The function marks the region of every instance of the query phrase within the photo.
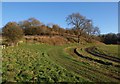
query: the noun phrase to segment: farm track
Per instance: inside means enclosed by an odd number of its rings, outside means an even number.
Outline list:
[[[86,48],[85,51],[95,56],[109,60],[119,63],[120,63],[120,58],[115,57],[104,54],[103,54],[96,52],[95,53],[95,48],[97,47],[88,47],[90,48]],[[120,66],[119,65],[119,67],[120,67]]]
[[[104,76],[100,73],[98,73],[96,72],[95,74],[94,69],[94,68],[84,65],[78,64],[78,62],[76,63],[75,59],[74,61],[66,60],[62,59],[64,58],[58,57],[56,61],[56,59],[52,59],[56,57],[53,57],[53,54],[52,57],[53,58],[49,58],[55,61],[60,65],[68,70],[69,70],[78,74],[84,78],[91,81],[101,81],[105,80],[101,78]],[[110,81],[111,77],[105,76],[104,75],[105,79],[106,79]],[[119,81],[116,79],[112,80],[115,81]],[[51,56],[50,53],[49,56]]]
[[[75,48],[74,50],[74,54],[75,53],[79,56],[88,60],[93,61],[94,61],[101,64],[106,65],[114,66],[115,67],[120,68],[120,65],[116,64],[114,64],[111,62],[105,62],[102,60],[95,59],[90,57],[81,55],[77,50],[77,48]],[[93,51],[94,54],[91,55],[95,56],[101,57],[102,59],[102,56],[100,55],[98,56],[98,54],[96,55]],[[90,52],[90,55],[92,52],[89,51],[88,54]],[[87,47],[85,50],[87,53],[86,49],[88,49]],[[109,60],[108,58],[107,60],[107,56],[106,57],[107,61],[108,60]],[[111,59],[111,61],[112,61],[112,60]],[[120,63],[120,62],[119,61],[119,63]]]
[[[75,48],[74,51],[75,54],[81,57],[91,61],[94,61],[101,64],[108,65],[114,65],[110,62],[105,62],[101,60],[96,59],[86,56],[81,55],[77,50],[77,48]]]
[[[107,77],[113,78],[117,80],[120,80],[119,76],[111,74],[112,73],[105,73],[98,70],[93,69],[95,68],[86,67],[88,66],[84,67],[86,66],[80,66],[83,68],[88,70],[90,74],[92,72],[93,72],[97,74],[102,74]],[[81,55],[77,52],[76,54],[75,51],[76,49],[77,48],[73,49],[72,53],[69,54],[73,55],[82,56],[82,59],[84,57],[85,58],[87,57],[85,57]],[[80,73],[78,72],[77,72],[78,74]],[[89,58],[88,57],[88,59],[89,59]],[[70,66],[70,68],[71,68],[71,67]],[[76,72],[76,71],[75,70],[75,72]]]

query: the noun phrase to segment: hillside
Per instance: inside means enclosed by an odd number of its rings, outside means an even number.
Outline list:
[[[51,36],[47,36],[43,35],[45,36],[24,36],[24,38],[22,40],[27,43],[44,43],[52,45],[62,45],[72,43],[77,43],[78,42],[78,38],[75,36],[69,35],[61,36],[57,35]],[[85,37],[81,37],[80,40],[80,44],[83,44],[88,43],[87,39]],[[93,39],[91,42],[92,43],[98,43],[105,44],[98,41]]]
[[[52,45],[61,45],[69,43],[69,41],[65,38],[61,36],[25,36],[24,38],[25,40],[24,41],[28,43],[30,42],[35,43],[44,43]]]
[[[3,75],[3,82],[86,82],[84,81],[91,82],[120,82],[120,78],[119,77],[120,73],[119,70],[120,66],[119,61],[120,63],[120,57],[118,54],[118,50],[115,45],[110,46],[100,43],[92,43],[82,44],[72,43],[61,45],[59,45],[55,46],[43,43],[43,44],[39,43],[35,44],[31,43],[22,43],[18,46],[13,47],[9,47],[5,49],[3,49],[3,65],[2,63],[3,69],[2,67]],[[96,46],[96,48],[97,49],[93,50],[90,49],[90,52],[94,52],[96,54],[94,55],[86,51],[87,47],[88,48],[94,47],[92,46]],[[97,56],[96,52],[108,56],[108,58],[104,58],[101,54],[100,56],[102,57]],[[113,49],[114,48],[116,52],[111,52]],[[108,51],[106,52],[104,54],[104,51]],[[113,60],[118,60],[118,62]],[[106,48],[101,48],[104,47]]]

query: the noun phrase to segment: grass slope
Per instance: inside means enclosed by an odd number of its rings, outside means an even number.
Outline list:
[[[93,44],[84,45],[74,44],[68,44],[61,46],[55,46],[44,44],[22,44],[20,45],[15,47],[11,47],[4,49],[3,50],[3,65],[2,63],[3,69],[2,67],[3,74],[2,72],[3,78],[3,82],[9,81],[14,82],[14,81],[21,82],[31,81],[36,82],[83,82],[87,81],[102,82],[120,82],[119,75],[120,75],[119,68],[115,68],[117,67],[103,65],[96,62],[85,59],[78,56],[74,53],[74,48],[78,48],[79,50],[80,48],[79,53],[84,54],[91,57],[95,57],[84,51],[84,49],[80,49],[81,48],[85,48],[95,45]]]
[[[22,44],[22,45],[15,47],[11,48],[11,47],[4,50],[3,51],[3,69],[2,67],[3,75],[3,82],[21,82],[53,82],[61,82],[65,81],[71,82],[86,81],[82,78],[81,78],[77,75],[72,72],[68,72],[67,70],[62,67],[58,65],[53,61],[51,60],[47,54],[47,51],[53,47],[45,44]]]

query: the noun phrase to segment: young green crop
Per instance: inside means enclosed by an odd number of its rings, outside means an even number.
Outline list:
[[[49,49],[48,46],[49,45],[39,45],[39,49],[38,49],[37,45],[30,45],[25,44],[15,47],[10,47],[3,50],[3,69],[2,67],[3,75],[3,82],[7,82],[5,81],[12,82],[63,82],[67,81],[72,82],[83,81],[83,79],[71,72],[69,72],[65,69],[51,61],[49,57],[45,51],[45,49]]]

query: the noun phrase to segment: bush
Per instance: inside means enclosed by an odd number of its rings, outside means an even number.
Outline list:
[[[3,35],[6,39],[8,42],[8,43],[12,44],[16,45],[14,44],[18,44],[17,43],[23,36],[23,32],[21,28],[17,25],[18,24],[14,22],[10,22],[8,23],[3,27],[2,32],[3,30]]]

